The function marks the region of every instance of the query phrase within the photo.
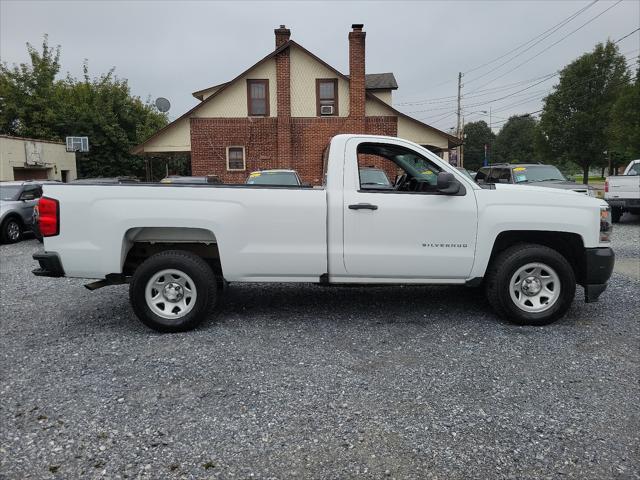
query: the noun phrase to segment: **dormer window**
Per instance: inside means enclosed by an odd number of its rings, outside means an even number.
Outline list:
[[[338,116],[338,80],[334,78],[335,79],[316,79],[317,116]]]
[[[251,79],[253,80],[247,80],[248,116],[269,116],[269,81],[266,79],[261,79],[257,80]]]

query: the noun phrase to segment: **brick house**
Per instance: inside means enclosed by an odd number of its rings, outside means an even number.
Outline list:
[[[332,135],[343,133],[361,133],[397,136],[411,140],[444,155],[459,143],[458,139],[392,108],[392,91],[398,88],[393,73],[365,75],[365,33],[361,24],[355,24],[349,34],[349,75],[344,75],[290,38],[290,30],[282,26],[275,30],[275,50],[229,82],[213,86],[193,93],[200,103],[133,149],[134,154],[156,155],[168,152],[190,152],[192,175],[217,175],[226,183],[243,183],[250,171],[271,168],[292,168],[298,171],[303,181],[315,184],[321,183],[322,153]]]

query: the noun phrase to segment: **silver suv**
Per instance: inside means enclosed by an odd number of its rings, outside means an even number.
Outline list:
[[[42,183],[53,183],[49,182],[16,181],[12,182],[0,182],[0,240],[5,243],[13,243],[21,240],[24,232],[33,229],[33,212],[34,208],[42,194]]]

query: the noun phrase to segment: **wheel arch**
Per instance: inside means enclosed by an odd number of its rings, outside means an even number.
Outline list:
[[[577,282],[580,284],[585,275],[584,266],[584,241],[580,234],[570,232],[552,231],[541,231],[511,230],[500,232],[497,236],[494,242],[488,262],[487,269],[488,269],[496,257],[503,251],[512,246],[520,243],[537,244],[545,246],[556,251],[565,257],[573,269]]]
[[[122,244],[121,270],[124,275],[129,276],[133,274],[139,265],[151,256],[169,250],[182,250],[190,252],[203,258],[211,267],[219,284],[225,283],[218,246],[218,239],[212,231],[199,228],[173,227],[137,227],[130,229],[125,233]]]
[[[15,220],[19,223],[21,227],[25,228],[25,223],[22,217],[18,212],[12,211],[10,212],[9,212],[4,216],[0,222],[0,226],[4,226],[8,220]]]

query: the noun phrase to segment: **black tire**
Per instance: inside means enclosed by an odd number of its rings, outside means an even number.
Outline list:
[[[489,302],[498,315],[511,322],[522,325],[531,325],[540,326],[550,324],[564,316],[574,299],[576,284],[574,271],[565,257],[555,250],[538,244],[523,244],[514,245],[502,252],[494,259],[489,267],[486,282],[486,294]],[[560,292],[556,301],[546,310],[539,312],[532,312],[521,309],[511,297],[510,288],[511,279],[519,269],[531,263],[538,263],[546,265],[555,271],[559,278]]]
[[[10,217],[5,219],[1,227],[0,236],[3,243],[15,243],[19,241],[23,238],[23,227],[21,223],[16,217]]]
[[[188,331],[196,327],[205,319],[215,305],[217,299],[216,278],[210,266],[200,257],[189,252],[180,250],[169,250],[154,255],[145,260],[136,270],[131,281],[129,290],[130,302],[135,313],[142,323],[157,331],[167,333]],[[180,318],[168,319],[156,314],[146,301],[146,294],[147,284],[153,276],[167,269],[177,270],[187,275],[193,282],[196,294],[196,299],[190,311]],[[171,307],[171,302],[166,304]]]
[[[623,211],[621,207],[614,207],[611,209],[612,221],[614,223],[618,223],[623,215]]]

